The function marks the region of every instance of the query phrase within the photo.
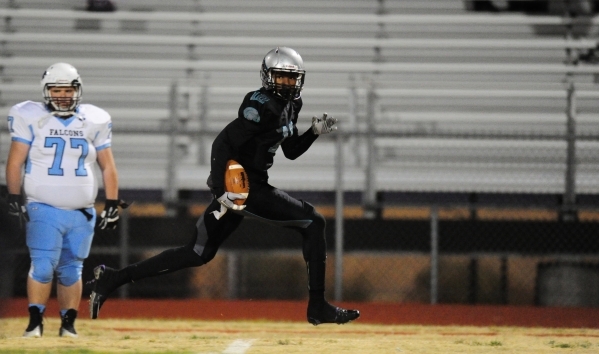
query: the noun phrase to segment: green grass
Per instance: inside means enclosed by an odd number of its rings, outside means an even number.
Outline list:
[[[579,348],[588,349],[592,347],[593,346],[591,342],[586,341],[574,343],[562,342],[557,342],[553,340],[548,342],[548,345],[552,348]]]
[[[495,340],[488,342],[482,342],[474,340],[469,342],[464,340],[457,340],[453,343],[458,344],[463,344],[473,346],[491,346],[496,347],[504,345],[501,341]]]

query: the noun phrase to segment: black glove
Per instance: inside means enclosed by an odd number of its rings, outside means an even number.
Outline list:
[[[96,228],[102,230],[106,229],[111,230],[116,229],[119,219],[119,212],[118,207],[125,209],[130,205],[121,200],[113,200],[107,199],[105,202],[105,206],[103,211],[97,219]]]
[[[209,187],[210,191],[214,198],[215,199],[220,198],[218,197],[222,196],[225,191],[223,187],[217,188],[215,188],[212,177],[212,175],[210,174],[207,180],[207,186]]]
[[[26,224],[29,220],[29,216],[26,208],[23,204],[21,200],[21,195],[17,194],[8,194],[8,214],[14,225],[17,226],[18,230],[21,231],[25,230]]]

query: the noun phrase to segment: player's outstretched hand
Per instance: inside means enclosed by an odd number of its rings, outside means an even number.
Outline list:
[[[26,224],[29,220],[29,216],[27,210],[25,206],[22,202],[21,195],[17,194],[8,194],[8,214],[10,218],[12,223],[17,227],[20,232],[24,231],[26,227]]]
[[[335,125],[338,121],[338,119],[332,117],[327,115],[327,113],[323,113],[323,115],[321,118],[314,116],[312,119],[312,129],[315,135],[327,134],[335,130],[337,130],[337,126]]]
[[[104,230],[106,229],[111,230],[116,229],[120,218],[119,215],[119,211],[118,207],[125,209],[130,205],[121,200],[117,200],[107,199],[105,202],[105,206],[103,211],[97,219],[96,226],[97,229]]]

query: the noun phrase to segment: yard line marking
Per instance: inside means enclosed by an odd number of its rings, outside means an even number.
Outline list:
[[[244,354],[251,346],[254,339],[250,339],[252,340],[236,340],[227,347],[222,353],[223,354]]]

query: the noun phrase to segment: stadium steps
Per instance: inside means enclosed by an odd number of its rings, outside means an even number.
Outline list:
[[[495,23],[353,23],[327,22],[283,26],[279,23],[252,22],[224,25],[215,21],[200,22],[107,18],[86,29],[85,11],[67,12],[82,7],[79,1],[61,1],[52,5],[68,10],[63,18],[12,17],[9,32],[3,34],[0,104],[7,109],[16,102],[37,97],[40,72],[58,58],[76,65],[85,79],[85,100],[111,112],[115,123],[114,148],[124,187],[163,188],[166,177],[168,136],[148,132],[167,130],[169,110],[168,93],[173,82],[190,78],[209,87],[206,129],[217,130],[236,115],[243,93],[259,87],[257,58],[264,56],[264,46],[251,41],[276,34],[277,42],[298,42],[308,70],[300,130],[306,130],[311,116],[327,111],[341,119],[340,127],[345,130],[366,129],[366,93],[371,81],[376,81],[379,98],[377,130],[412,132],[448,131],[466,134],[504,132],[539,134],[564,134],[566,102],[561,37],[538,37],[537,28],[523,22],[506,25]],[[385,137],[375,140],[378,187],[396,190],[472,190],[560,192],[563,188],[564,145],[546,140],[529,149],[529,141],[514,140],[473,142],[467,139],[444,139],[433,143],[422,135],[402,138]],[[186,13],[197,11],[204,14],[242,13],[259,16],[267,9],[273,16],[295,12],[318,14],[334,12],[338,15],[374,14],[381,10],[377,1],[285,1],[274,3],[266,1],[185,1],[169,4],[156,0],[117,3],[119,17],[127,14]],[[292,189],[334,188],[334,140],[325,138],[294,163],[277,154],[273,177],[279,185]],[[466,16],[462,1],[385,1],[386,14]],[[580,132],[596,132],[598,116],[592,75],[574,77],[583,96],[578,103]],[[203,188],[207,166],[197,164],[198,141],[181,139],[187,150],[178,172],[182,188]],[[361,190],[364,184],[365,141],[357,137],[346,150],[346,188]],[[592,190],[593,182],[588,177],[598,148],[589,141],[581,151],[580,190]],[[499,42],[521,40],[522,47],[474,48],[472,43]],[[48,9],[46,1],[13,1],[22,9]],[[477,65],[523,67],[519,72],[475,70]],[[407,41],[402,45],[383,45],[377,53],[372,44],[377,38]],[[356,115],[349,114],[349,88],[357,87]],[[380,65],[405,65],[404,70],[373,72]],[[351,39],[355,45],[336,44],[326,48],[327,39]],[[548,72],[525,72],[530,67],[553,66]],[[188,45],[198,38],[206,42],[192,51]],[[0,137],[1,151],[6,151],[7,137],[4,131]],[[37,35],[40,27],[55,40]],[[446,69],[451,65],[468,67],[453,72]],[[416,64],[431,65],[426,69],[412,71]],[[193,117],[188,126],[199,126]],[[184,106],[179,108],[182,118],[186,114]],[[201,67],[210,62],[221,62],[217,65]],[[204,150],[209,150],[209,142],[204,141]],[[451,43],[447,48],[436,41]],[[138,39],[144,45],[131,45]],[[237,42],[247,37],[247,44]]]

